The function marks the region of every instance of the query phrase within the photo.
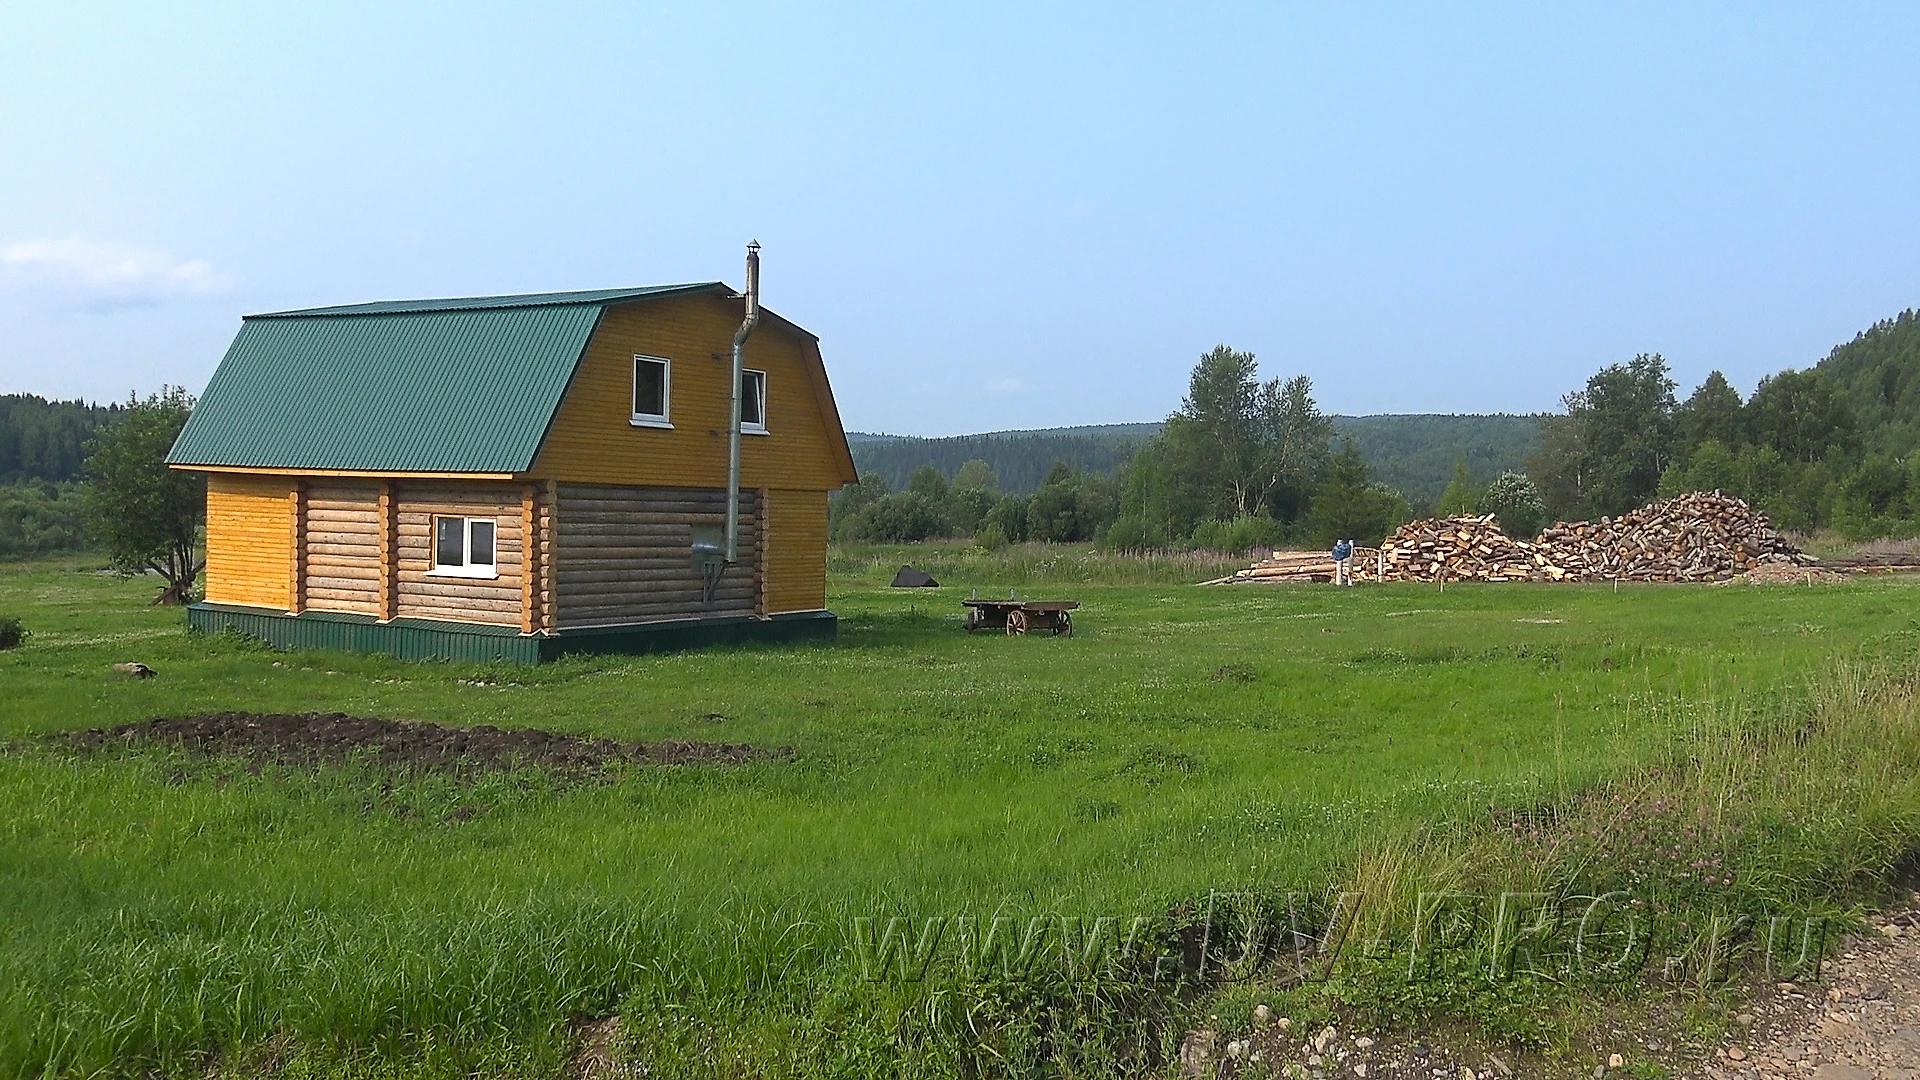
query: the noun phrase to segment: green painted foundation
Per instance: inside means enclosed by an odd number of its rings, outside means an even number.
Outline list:
[[[536,664],[571,654],[638,654],[734,644],[833,640],[837,634],[837,616],[825,611],[771,616],[766,619],[739,616],[568,630],[549,635],[523,635],[513,628],[418,619],[398,618],[384,623],[365,615],[309,611],[297,615],[205,602],[187,608],[189,626],[204,633],[231,631],[260,639],[279,649],[316,649],[387,654],[405,660],[441,659]]]

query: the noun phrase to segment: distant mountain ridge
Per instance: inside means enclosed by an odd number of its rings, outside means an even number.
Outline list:
[[[993,469],[1002,490],[1019,495],[1033,492],[1056,461],[1078,469],[1112,475],[1163,428],[1161,421],[1042,429],[1012,430],[933,438],[857,432],[848,435],[854,459],[863,474],[880,474],[892,489],[902,488],[914,470],[931,464],[949,478],[966,460],[981,459]],[[1417,501],[1432,501],[1445,489],[1456,461],[1465,461],[1471,474],[1483,484],[1505,471],[1523,469],[1525,459],[1539,448],[1538,417],[1507,414],[1384,414],[1333,418],[1336,438],[1351,438],[1373,469],[1374,477]]]

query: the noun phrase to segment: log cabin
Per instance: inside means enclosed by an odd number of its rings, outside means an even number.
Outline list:
[[[573,652],[641,652],[725,642],[833,637],[837,625],[825,597],[828,493],[857,478],[815,335],[759,307],[753,271],[746,295],[718,282],[600,291],[376,303],[248,315],[169,455],[169,466],[207,475],[205,600],[189,606],[189,624],[202,631],[236,630],[281,647],[333,648],[395,655],[535,663]],[[730,490],[736,498],[734,561],[724,560]],[[739,435],[733,434],[735,336],[740,334]]]

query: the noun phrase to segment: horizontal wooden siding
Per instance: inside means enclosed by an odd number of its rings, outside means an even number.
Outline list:
[[[740,302],[701,296],[609,307],[564,397],[531,473],[540,477],[582,483],[723,488],[726,483],[731,402],[730,342],[741,316]],[[782,327],[765,323],[746,343],[745,366],[767,372],[767,433],[742,436],[742,481],[745,488],[836,489],[846,481],[829,419],[833,408],[823,382],[815,381],[813,343]],[[669,411],[672,429],[632,426],[633,359],[638,354],[671,360]]]
[[[768,495],[767,534],[766,605],[768,614],[823,610],[826,606],[827,495],[823,491],[769,490]]]
[[[205,584],[208,601],[286,610],[291,602],[290,587],[293,562],[291,498],[294,484],[290,478],[215,474],[208,476]]]

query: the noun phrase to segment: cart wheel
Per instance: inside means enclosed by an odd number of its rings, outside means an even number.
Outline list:
[[[1070,613],[1061,610],[1056,616],[1053,632],[1056,636],[1072,637],[1073,629]]]
[[[970,634],[975,633],[982,628],[985,621],[985,615],[977,608],[968,608],[963,624],[965,630]]]
[[[1028,630],[1028,617],[1026,611],[1015,609],[1008,612],[1006,628],[1007,635],[1024,635]]]

